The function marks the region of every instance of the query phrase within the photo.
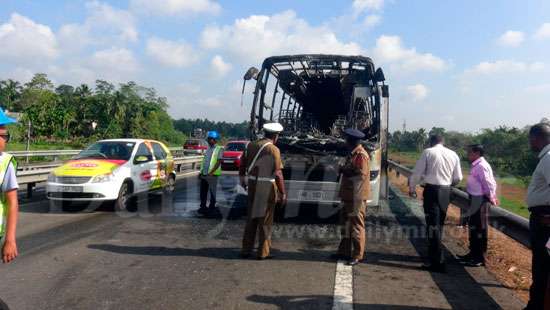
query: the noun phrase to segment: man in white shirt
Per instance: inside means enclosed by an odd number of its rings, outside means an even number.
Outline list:
[[[530,213],[530,239],[532,254],[532,285],[530,289],[530,299],[526,309],[545,309],[544,304],[545,293],[548,288],[548,280],[550,276],[550,255],[545,247],[550,237],[550,124],[546,123],[540,123],[531,127],[529,134],[529,141],[532,150],[538,154],[539,161],[534,171],[528,188],[527,203]]]
[[[409,195],[416,198],[416,186],[422,183],[426,183],[423,194],[424,200],[423,205],[427,229],[428,252],[430,263],[422,265],[421,269],[437,272],[445,272],[445,258],[442,245],[442,240],[443,228],[450,199],[451,186],[458,184],[462,179],[462,174],[459,157],[455,152],[443,146],[444,138],[439,135],[434,135],[430,137],[430,147],[424,150],[420,158],[417,162],[409,181]]]

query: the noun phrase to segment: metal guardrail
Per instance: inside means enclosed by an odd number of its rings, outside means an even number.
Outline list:
[[[495,206],[490,206],[490,225],[527,247],[530,247],[529,234],[529,221],[526,219],[505,209]],[[467,193],[456,188],[452,188],[451,195],[451,203],[463,209],[467,209],[471,203]],[[408,178],[412,175],[412,170],[400,164],[390,160],[388,160],[388,166],[390,170],[394,170],[398,175],[402,175]]]
[[[17,158],[20,157],[32,157],[37,156],[50,157],[67,156],[71,156],[76,155],[82,150],[45,150],[43,151],[10,151],[9,154],[10,154]]]
[[[73,156],[78,154],[81,150],[52,150],[50,151],[23,151],[9,152],[17,158],[39,156],[54,157],[55,161],[29,165],[22,165],[18,167],[17,174],[18,183],[21,185],[27,185],[27,196],[31,198],[33,189],[37,183],[39,183],[47,181],[48,175],[57,167],[61,166],[64,162],[56,160],[60,156]],[[204,156],[183,156],[183,148],[170,148],[173,155],[176,172],[181,172],[184,170],[184,166],[190,165],[190,170],[195,170]]]
[[[38,157],[54,157],[54,161],[61,156],[72,156],[76,155],[83,150],[42,150],[40,151],[11,151],[8,153],[17,158]],[[169,147],[169,148],[173,155],[183,155],[183,147]]]

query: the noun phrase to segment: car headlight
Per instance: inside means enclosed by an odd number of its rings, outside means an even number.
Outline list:
[[[51,173],[48,176],[47,181],[50,182],[56,182],[56,178],[55,174]]]
[[[113,180],[113,174],[111,173],[107,173],[109,174],[98,175],[94,177],[93,178],[91,182],[94,183],[100,183],[109,182]]]

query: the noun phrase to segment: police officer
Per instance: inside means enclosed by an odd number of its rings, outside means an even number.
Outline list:
[[[16,171],[17,165],[13,156],[5,152],[6,144],[9,142],[10,136],[6,125],[17,122],[12,118],[8,117],[0,107],[0,180],[2,180],[0,196],[0,234],[2,261],[7,264],[14,259],[18,254],[16,242],[16,226],[18,215],[18,200],[17,193],[18,185],[16,179]]]
[[[348,264],[352,266],[357,264],[363,259],[363,255],[365,251],[365,219],[367,202],[370,192],[370,172],[369,163],[370,159],[367,152],[359,142],[365,137],[364,133],[356,129],[349,128],[343,131],[346,136],[346,144],[352,153],[347,157],[345,165],[341,169],[341,174],[340,196],[343,207],[340,212],[340,220],[342,239],[338,248],[337,254],[330,256],[335,259],[344,259],[349,260]]]
[[[216,205],[216,197],[218,178],[221,174],[221,159],[223,155],[223,147],[216,144],[220,137],[218,131],[208,131],[207,136],[207,141],[209,146],[203,158],[200,168],[200,172],[199,176],[200,180],[200,207],[198,211],[199,214],[209,215],[213,215],[217,212]],[[207,209],[207,197],[210,192],[210,199],[209,206]]]
[[[528,188],[527,199],[527,203],[530,214],[530,239],[532,254],[532,284],[530,288],[530,299],[526,309],[547,309],[544,305],[545,294],[549,287],[550,267],[550,255],[547,250],[545,245],[550,240],[550,124],[546,123],[540,123],[531,127],[529,134],[529,140],[531,148],[538,155],[539,161],[534,171]]]
[[[246,258],[251,257],[257,232],[259,233],[259,238],[257,255],[257,259],[261,260],[271,258],[270,252],[272,227],[274,218],[275,207],[278,202],[285,204],[286,200],[286,194],[282,170],[282,163],[279,150],[275,145],[277,141],[279,134],[283,129],[282,125],[278,123],[269,123],[263,125],[263,130],[265,134],[264,138],[249,144],[242,160],[239,172],[242,187],[248,188],[248,198],[247,219],[242,244],[241,257]],[[246,176],[248,176],[248,182],[246,182]]]

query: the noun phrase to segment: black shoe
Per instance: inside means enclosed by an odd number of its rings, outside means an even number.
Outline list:
[[[349,260],[350,258],[351,257],[339,254],[332,254],[328,257],[332,260]]]
[[[210,207],[207,209],[207,213],[212,214],[219,214],[220,212],[219,208],[215,207]]]
[[[358,259],[350,259],[352,260],[348,261],[348,265],[350,266],[354,266],[359,264],[360,262],[360,260]]]
[[[205,207],[200,207],[197,211],[197,213],[201,214],[205,215],[204,214],[208,213],[208,209]]]
[[[432,264],[424,264],[422,265],[421,265],[420,269],[432,272],[442,273],[446,273],[446,268],[444,264],[440,264],[436,265]]]
[[[265,260],[272,259],[275,257],[272,255],[267,255],[269,256],[262,257],[258,256],[257,259],[258,260]]]
[[[467,253],[466,255],[456,255],[456,258],[461,261],[468,261],[472,259],[472,257],[471,253]]]
[[[205,211],[207,212],[203,215],[207,218],[219,218],[221,215],[221,213],[219,209],[217,208],[209,208]]]
[[[461,264],[462,264],[469,267],[481,267],[485,266],[485,265],[484,261],[478,260],[468,260],[470,261],[461,262]]]

